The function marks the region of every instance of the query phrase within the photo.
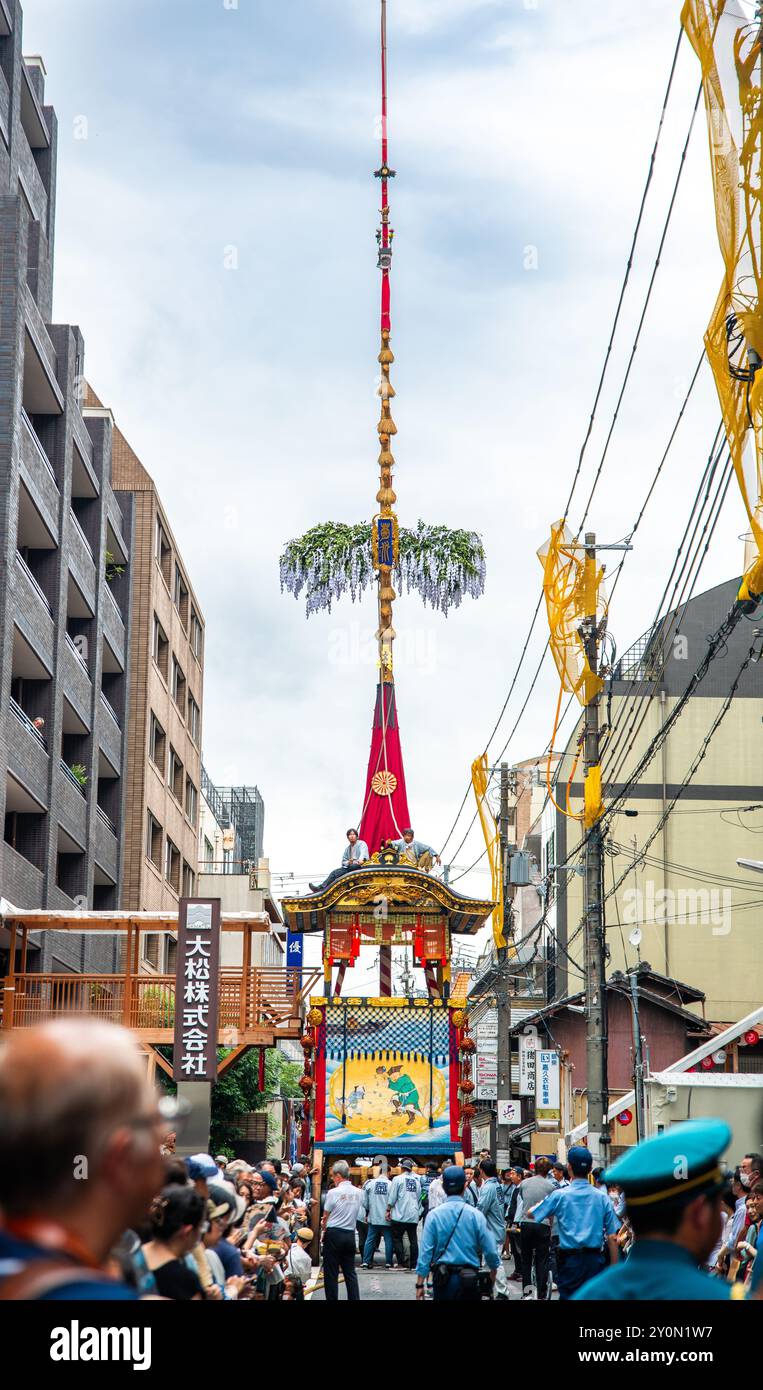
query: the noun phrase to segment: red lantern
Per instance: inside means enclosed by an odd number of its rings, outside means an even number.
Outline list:
[[[704,1070],[711,1070],[714,1065],[712,1058],[713,1057],[707,1056],[701,1059],[701,1068]]]
[[[755,1029],[749,1029],[743,1035],[741,1040],[745,1046],[755,1046],[760,1040],[760,1033]]]
[[[460,1045],[460,1051],[463,1053],[472,1054],[476,1052],[476,1042],[472,1039],[467,1037],[462,1039]]]
[[[312,1053],[314,1046],[314,1039],[312,1033],[306,1032],[301,1038],[301,1045],[306,1055]]]
[[[298,1084],[306,1097],[312,1091],[314,1084],[313,1078],[305,1073],[300,1079]]]
[[[474,1084],[471,1080],[465,1079],[461,1081],[460,1086],[461,1091],[466,1095],[471,1094],[475,1088]]]

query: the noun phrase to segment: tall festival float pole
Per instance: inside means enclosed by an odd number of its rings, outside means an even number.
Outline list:
[[[280,563],[281,588],[298,597],[305,592],[307,616],[331,608],[334,601],[348,595],[355,601],[373,584],[377,592],[378,683],[359,835],[374,857],[387,840],[400,838],[410,822],[397,709],[393,658],[395,585],[418,593],[425,603],[446,615],[467,596],[478,598],[485,590],[485,555],[481,538],[475,532],[419,522],[414,529],[400,528],[395,509],[393,437],[398,433],[390,407],[396,393],[389,377],[395,360],[391,345],[391,275],[394,235],[390,222],[389,185],[396,175],[389,163],[388,102],[387,0],[381,0],[381,167],[374,172],[381,189],[381,224],[376,234],[381,285],[381,310],[378,395],[381,399],[381,414],[377,427],[380,448],[377,511],[370,523],[324,522],[286,544]],[[307,1015],[307,1028],[302,1038],[306,1068],[300,1083],[304,1094],[302,1148],[306,1153],[316,1056],[321,1048],[322,1011],[314,1007]],[[380,997],[392,996],[392,946],[382,942],[380,949]],[[326,995],[340,996],[348,962],[342,963],[332,992],[331,957],[326,942],[324,964]],[[427,985],[434,988],[434,971],[427,968]],[[466,1120],[473,1109],[465,1092]],[[472,1088],[468,1072],[464,1077],[468,1091]],[[465,1058],[468,1069],[468,1040]]]

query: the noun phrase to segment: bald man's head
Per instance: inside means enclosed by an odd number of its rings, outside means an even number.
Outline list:
[[[132,1203],[131,1183],[140,1190],[161,1185],[161,1169],[155,1125],[156,1104],[134,1037],[126,1030],[108,1024],[71,1019],[13,1033],[0,1052],[0,1207],[9,1216],[19,1216],[86,1202],[105,1186],[113,1188],[115,1207]]]

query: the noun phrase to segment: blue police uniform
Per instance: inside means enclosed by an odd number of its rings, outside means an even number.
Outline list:
[[[627,1212],[653,1215],[655,1232],[660,1233],[660,1206],[673,1210],[677,1200],[703,1195],[716,1196],[724,1183],[719,1157],[731,1141],[731,1129],[721,1120],[709,1119],[684,1122],[626,1152],[603,1176],[604,1183],[618,1183],[624,1192]],[[728,1301],[733,1295],[729,1285],[703,1272],[691,1252],[674,1241],[638,1236],[627,1259],[594,1278],[574,1294],[575,1301],[605,1300],[664,1301]]]
[[[616,1235],[621,1226],[606,1192],[594,1186],[584,1178],[575,1178],[568,1186],[558,1189],[543,1200],[533,1211],[534,1220],[540,1220],[551,1215],[555,1217],[559,1240],[556,1281],[561,1301],[569,1299],[582,1284],[598,1275],[605,1268],[604,1243],[608,1236]]]
[[[461,1195],[452,1195],[430,1213],[424,1226],[416,1271],[419,1279],[426,1279],[434,1266],[446,1265],[451,1268],[450,1278],[441,1284],[435,1282],[434,1301],[455,1300],[461,1296],[461,1282],[458,1270],[463,1267],[479,1270],[483,1257],[488,1269],[498,1269],[499,1255],[496,1242],[481,1211],[467,1204]]]

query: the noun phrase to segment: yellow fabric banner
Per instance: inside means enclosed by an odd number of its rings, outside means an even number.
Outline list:
[[[599,616],[599,593],[604,571],[575,542],[563,521],[552,526],[550,539],[537,553],[543,569],[543,586],[550,632],[550,648],[565,691],[575,694],[582,705],[590,703],[603,687],[602,679],[591,671],[579,630],[584,618]]]
[[[763,275],[762,195],[763,189],[763,54],[760,25],[743,18],[738,6],[725,0],[685,0],[681,21],[700,62],[709,136],[717,231],[724,267],[724,278],[705,338],[706,351],[714,375],[731,457],[758,555],[747,568],[739,595],[743,599],[763,595],[763,382],[759,368],[763,359],[763,317],[761,313],[761,286]]]
[[[503,929],[503,888],[499,829],[487,802],[487,792],[489,783],[488,760],[486,753],[473,762],[471,770],[472,783],[484,837],[491,872],[492,886],[492,898],[497,903],[491,918],[495,945],[499,949],[507,945]]]

